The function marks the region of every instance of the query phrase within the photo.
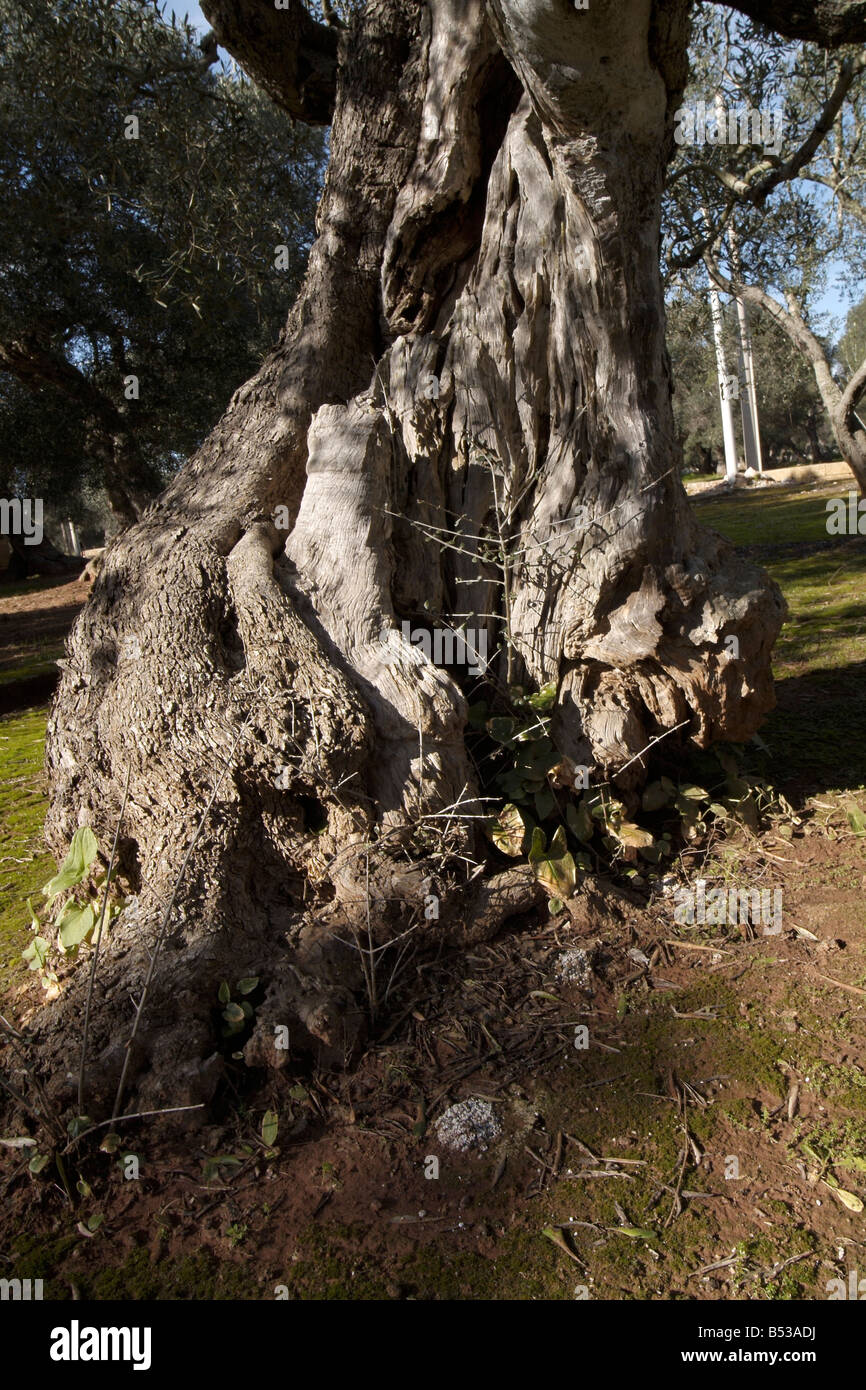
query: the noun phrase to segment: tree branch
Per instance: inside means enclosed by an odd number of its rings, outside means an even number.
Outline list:
[[[861,397],[866,389],[866,358],[864,360],[849,381],[842,395],[841,408],[844,413],[846,421],[850,421]]]
[[[730,279],[723,274],[713,256],[708,253],[704,259],[711,281],[721,290],[757,305],[767,312],[794,344],[810,361],[821,398],[828,415],[834,437],[843,457],[853,472],[862,495],[866,496],[866,432],[860,425],[855,413],[858,400],[866,388],[866,359],[860,365],[843,391],[834,379],[825,347],[804,321],[800,307],[791,291],[786,292],[787,312],[778,301],[758,286],[744,284],[737,278]]]
[[[729,190],[744,200],[760,206],[774,189],[783,182],[794,180],[815,155],[826,136],[832,128],[848,94],[857,79],[866,69],[866,52],[846,59],[841,65],[834,88],[809,134],[791,158],[772,167],[768,173],[764,172],[767,167],[765,162],[760,163],[741,180],[728,170],[713,170]],[[764,175],[752,182],[754,175]]]
[[[24,385],[32,389],[42,386],[51,386],[79,404],[84,410],[98,418],[109,428],[123,428],[120,413],[113,401],[89,381],[86,375],[64,357],[49,350],[34,337],[25,337],[20,339],[0,341],[0,370],[6,370]]]
[[[781,184],[801,177],[831,188],[846,212],[866,223],[866,213],[841,187],[841,182],[804,171],[832,128],[853,85],[866,70],[866,53],[846,58],[841,64],[833,90],[824,105],[811,131],[788,160],[761,161],[742,177],[728,167],[719,168],[706,161],[696,161],[677,170],[670,181],[670,185],[697,169],[719,180],[728,192],[729,196],[720,220],[707,235],[688,250],[670,259],[670,266],[672,270],[692,268],[715,243],[729,221],[735,200],[761,207],[771,193]]]
[[[737,200],[735,196],[730,196],[727,201],[719,219],[713,223],[707,222],[708,228],[705,234],[686,251],[669,257],[669,269],[673,271],[693,268],[721,238],[731,219]]]
[[[339,34],[337,30],[313,19],[300,0],[287,0],[287,8],[277,9],[272,0],[203,0],[202,9],[215,34],[218,44],[225,48],[272,100],[292,117],[313,125],[330,125],[335,105]]]
[[[814,173],[807,172],[800,176],[805,180],[822,185],[831,190],[844,211],[866,226],[866,208],[854,198],[843,188],[841,180]]]
[[[704,260],[710,279],[720,291],[757,306],[767,313],[811,364],[822,399],[831,419],[835,421],[843,395],[832,375],[825,348],[805,322],[793,294],[788,293],[788,309],[784,308],[776,299],[759,286],[746,284],[740,280],[725,277],[713,255],[706,253]]]
[[[866,0],[730,0],[732,7],[751,19],[788,38],[812,41],[825,48],[836,48],[842,45],[866,41]]]

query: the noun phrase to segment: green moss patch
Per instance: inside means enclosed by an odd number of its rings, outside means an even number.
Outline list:
[[[40,890],[55,870],[55,865],[44,844],[43,827],[47,804],[47,792],[43,770],[45,731],[47,710],[43,707],[0,718],[0,842],[3,846],[0,867],[0,994],[5,994],[12,984],[21,982],[25,968],[20,957],[30,938],[29,917],[26,901],[29,895],[38,911]]]

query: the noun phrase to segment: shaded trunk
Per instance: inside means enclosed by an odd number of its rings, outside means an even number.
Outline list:
[[[717,464],[715,452],[712,446],[707,446],[699,444],[697,446],[700,456],[699,471],[706,474],[714,474],[717,468]]]
[[[830,414],[830,420],[833,433],[843,459],[849,466],[856,480],[861,496],[866,498],[866,431],[859,422],[853,406],[847,407],[843,400],[839,400]]]
[[[819,349],[810,353],[816,380],[829,420],[833,435],[843,460],[848,464],[857,483],[861,496],[866,496],[866,432],[859,423],[856,413],[857,401],[862,393],[865,362],[844,391],[840,388],[833,376],[823,351]]]
[[[122,847],[126,870],[139,890],[135,914],[124,914],[107,947],[92,1086],[104,1095],[118,1072],[131,1011],[128,991],[141,976],[185,848],[225,760],[232,762],[183,882],[132,1063],[142,1103],[180,1104],[211,1092],[220,1069],[211,1016],[218,980],[259,974],[267,992],[244,1052],[250,1063],[281,1065],[274,1027],[331,1062],[349,1056],[361,1022],[358,989],[376,999],[376,950],[405,930],[467,940],[538,899],[529,874],[479,887],[481,789],[464,737],[468,701],[516,683],[558,687],[554,727],[559,750],[628,793],[645,777],[645,746],[671,731],[691,745],[748,737],[772,702],[770,652],[784,613],[778,589],[693,520],[679,479],[658,261],[662,178],[686,67],[686,4],[594,3],[591,28],[585,13],[521,0],[374,0],[340,48],[330,164],[307,279],[279,344],[177,481],[110,550],[78,625],[49,727],[50,840],[59,851],[82,822],[108,840],[131,769]],[[486,636],[492,664],[483,679],[407,640],[407,623],[430,634],[468,627]],[[62,1032],[78,997],[75,981],[42,1027]],[[439,919],[423,915],[431,896],[439,900]]]
[[[819,436],[816,412],[810,407],[805,414],[804,425],[809,444],[809,457],[811,462],[816,463],[821,462],[823,456]]]
[[[21,580],[38,575],[55,577],[65,574],[71,576],[81,571],[86,563],[78,557],[64,555],[46,536],[36,544],[19,536],[10,534],[4,538],[9,545],[12,553],[6,572],[6,577]]]
[[[149,491],[143,461],[133,438],[116,420],[100,420],[92,417],[88,424],[87,445],[88,452],[96,464],[111,514],[120,531],[136,523],[144,510]]]

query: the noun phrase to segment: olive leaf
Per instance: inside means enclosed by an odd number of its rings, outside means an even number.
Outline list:
[[[489,837],[500,851],[513,858],[519,857],[523,853],[529,827],[524,815],[513,803],[509,803],[501,811],[489,827]]]
[[[543,712],[552,707],[556,700],[557,694],[557,687],[555,682],[549,682],[542,687],[538,692],[529,696],[527,702],[531,707],[537,711]]]
[[[692,784],[682,784],[679,789],[679,796],[692,801],[710,800],[709,793],[704,789],[699,786]]]
[[[75,831],[65,859],[59,871],[42,890],[49,902],[59,894],[79,884],[85,877],[98,852],[98,846],[95,834],[87,827],[82,827]]]
[[[658,1240],[657,1234],[653,1231],[649,1229],[625,1225],[621,1226],[607,1228],[613,1233],[623,1235],[635,1240],[641,1239],[650,1242],[654,1242]]]
[[[577,873],[573,856],[567,851],[565,828],[559,825],[547,849],[546,838],[540,827],[534,829],[529,856],[529,861],[536,878],[550,895],[561,899],[571,896],[575,888]]]
[[[44,970],[50,948],[50,942],[42,936],[35,936],[22,953],[22,959],[27,961],[31,970]]]
[[[847,1209],[857,1214],[862,1213],[864,1209],[864,1205],[861,1199],[854,1194],[840,1187],[838,1183],[833,1178],[824,1178],[822,1181],[834,1194]]]
[[[650,849],[654,844],[654,838],[651,832],[647,831],[635,824],[625,821],[617,827],[611,827],[612,833],[621,844],[635,849]]]
[[[583,800],[576,806],[569,802],[566,808],[566,820],[569,828],[578,840],[587,844],[593,837],[594,829],[593,820],[589,810]]]
[[[95,911],[89,903],[83,907],[72,901],[65,908],[58,924],[58,944],[63,952],[71,951],[89,937],[96,923]]]
[[[541,1232],[542,1236],[549,1240],[574,1261],[579,1264],[581,1263],[580,1259],[571,1248],[567,1240],[562,1231],[557,1228],[548,1226],[543,1228]]]

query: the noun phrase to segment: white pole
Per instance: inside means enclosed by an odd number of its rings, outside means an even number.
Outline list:
[[[720,396],[727,482],[734,483],[737,476],[737,453],[734,420],[731,399],[739,395],[739,385],[737,376],[728,374],[724,348],[723,316],[719,292],[710,277],[709,282],[710,303]],[[707,209],[702,208],[703,216],[709,234],[711,225]]]
[[[760,475],[763,471],[763,467],[753,355],[746,304],[739,296],[735,296],[739,329],[740,392],[744,445],[747,465]],[[734,227],[730,226],[728,232],[732,268],[736,279],[740,278],[740,264],[738,243]]]
[[[758,439],[753,416],[751,376],[744,338],[744,334],[748,334],[748,326],[745,320],[745,306],[738,297],[736,301],[740,335],[738,347],[738,362],[740,386],[740,398],[744,446],[747,467],[758,473],[762,472]]]
[[[732,399],[738,392],[737,376],[728,374],[724,351],[723,318],[720,297],[716,287],[710,286],[710,300],[719,384],[727,481],[735,481],[737,476],[737,451]]]
[[[744,322],[747,335],[746,348],[746,358],[748,366],[748,385],[752,412],[757,458],[757,465],[759,473],[763,473],[763,454],[760,427],[754,358],[750,333],[748,326],[748,317],[747,310],[744,305]]]

